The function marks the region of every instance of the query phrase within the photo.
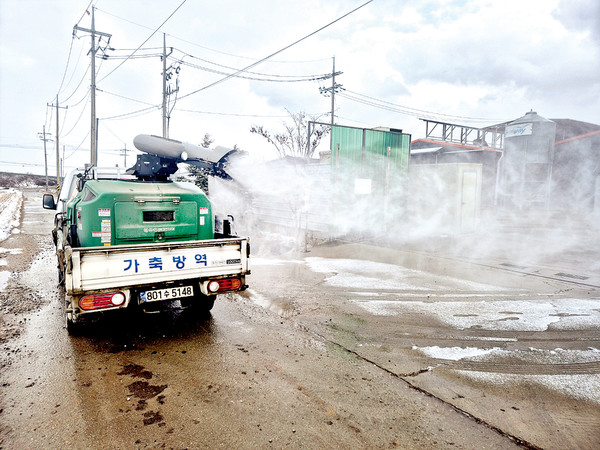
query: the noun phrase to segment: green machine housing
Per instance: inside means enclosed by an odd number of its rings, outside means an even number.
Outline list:
[[[80,191],[67,205],[67,214],[70,224],[69,238],[73,247],[108,246],[112,245],[214,239],[214,220],[210,202],[201,189],[190,183],[181,183],[169,181],[161,181],[87,180]]]

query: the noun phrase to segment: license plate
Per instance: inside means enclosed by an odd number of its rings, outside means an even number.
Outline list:
[[[147,302],[176,299],[193,296],[193,286],[179,286],[165,289],[160,289],[145,291],[140,292],[140,302]]]

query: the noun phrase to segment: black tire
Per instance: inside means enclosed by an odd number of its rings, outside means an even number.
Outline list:
[[[66,327],[67,331],[70,336],[77,336],[81,335],[82,329],[82,325],[79,321],[74,318],[72,313],[67,311],[66,316]]]
[[[207,296],[202,294],[198,294],[190,299],[182,300],[181,303],[185,308],[199,312],[209,312],[213,308],[216,296]]]

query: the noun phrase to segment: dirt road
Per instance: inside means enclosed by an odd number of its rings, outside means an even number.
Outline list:
[[[137,318],[109,317],[88,324],[85,336],[73,338],[66,334],[49,234],[52,214],[41,210],[41,194],[27,193],[21,231],[2,243],[3,248],[23,249],[3,255],[15,272],[2,296],[3,330],[0,419],[2,448],[264,448],[508,448],[518,446],[552,448],[593,448],[600,445],[600,332],[600,295],[592,277],[581,283],[565,281],[541,272],[527,274],[493,261],[488,264],[466,262],[447,257],[354,244],[322,247],[283,258],[270,255],[255,256],[247,293],[219,297],[210,318],[200,318],[178,308]]]

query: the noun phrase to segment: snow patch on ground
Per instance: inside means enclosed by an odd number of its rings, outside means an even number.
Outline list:
[[[551,350],[532,348],[525,350],[506,350],[495,347],[490,349],[482,349],[474,347],[450,347],[444,348],[436,346],[428,347],[419,347],[413,346],[413,349],[433,358],[456,361],[464,359],[495,362],[509,361],[513,363],[517,361],[525,365],[529,364],[552,365],[558,367],[580,363],[595,362],[600,361],[600,350],[591,347],[587,350],[567,350],[559,348]],[[570,397],[600,403],[600,374],[558,374],[552,375],[506,374],[492,373],[483,371],[457,370],[458,373],[480,382],[498,384],[508,388],[512,384],[534,383],[561,393]]]
[[[499,348],[483,349],[475,347],[468,347],[464,348],[458,347],[447,347],[445,348],[437,346],[423,347],[420,348],[413,345],[413,350],[417,350],[426,355],[433,358],[457,361],[466,358],[471,358],[490,354],[500,350]]]
[[[12,273],[8,271],[0,271],[0,291],[2,291],[5,289],[9,279]]]
[[[591,401],[600,404],[600,374],[555,375],[525,375],[503,374],[459,370],[457,372],[477,381],[496,384],[510,390],[510,384],[516,385],[524,382],[528,383],[541,385],[549,389],[560,392],[565,395],[580,400]]]
[[[14,189],[0,190],[0,241],[7,239],[11,233],[16,233],[20,223],[21,209],[23,198],[22,192]]]
[[[22,249],[20,248],[4,248],[0,247],[0,254],[11,254],[15,255],[18,254],[22,254]]]
[[[525,301],[509,300],[505,301],[457,302],[386,301],[378,300],[355,300],[356,303],[372,314],[383,316],[391,316],[410,312],[435,316],[438,320],[460,330],[472,328],[487,330],[520,331],[544,331],[550,328],[557,329],[578,329],[594,327],[600,328],[600,299],[557,299],[550,301],[541,301],[531,300]]]
[[[600,350],[593,348],[586,350],[569,350],[558,348],[552,350],[540,349],[531,347],[527,350],[507,350],[497,347],[484,349],[476,347],[442,347],[436,346],[422,347],[414,346],[411,348],[433,358],[457,361],[464,359],[480,361],[491,361],[498,362],[504,360],[518,361],[524,363],[550,365],[565,365],[588,362],[595,362],[600,361]]]
[[[395,265],[363,260],[349,259],[333,259],[317,257],[304,258],[309,268],[318,273],[332,274],[326,278],[326,283],[331,286],[353,289],[382,289],[396,291],[439,291],[451,289],[464,292],[500,292],[506,289],[499,287],[446,276],[435,275]],[[423,286],[423,279],[428,279],[427,286]]]

